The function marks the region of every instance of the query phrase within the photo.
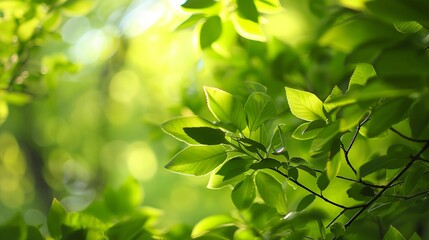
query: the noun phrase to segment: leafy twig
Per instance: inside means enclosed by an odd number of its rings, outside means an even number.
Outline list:
[[[326,202],[343,209],[348,210],[360,208],[364,206],[365,205],[360,205],[348,207],[335,202],[325,197],[321,194],[317,193],[304,185],[296,180],[292,178],[288,178],[290,177],[286,174],[277,169],[273,168],[268,168],[278,173],[297,185],[302,188],[314,195],[320,198]]]
[[[429,147],[429,142],[426,142],[426,143],[421,149],[409,162],[402,170],[389,181],[385,188],[381,189],[380,192],[365,204],[363,205],[361,209],[346,222],[344,226],[346,228],[352,224],[360,215],[374,203],[377,199],[381,197],[386,190],[393,185],[395,181],[396,181],[412,166],[415,161],[419,159],[420,155],[424,153]]]
[[[377,188],[384,188],[387,186],[385,185],[379,185],[366,182],[365,182],[362,180],[357,180],[350,178],[339,175],[337,175],[336,178],[344,180],[361,184],[367,186]],[[322,171],[314,169],[313,170],[318,173],[322,173]],[[395,186],[401,183],[397,183],[391,186],[391,187]]]

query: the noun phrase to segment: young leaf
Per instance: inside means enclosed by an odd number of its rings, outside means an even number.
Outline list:
[[[184,142],[188,144],[199,144],[199,142],[194,139],[187,134],[184,130],[184,129],[189,128],[204,127],[211,128],[217,128],[216,126],[207,120],[202,118],[198,116],[190,116],[186,117],[181,117],[170,120],[160,125],[163,131],[179,140]]]
[[[296,211],[300,212],[301,211],[308,207],[315,199],[315,195],[311,194],[308,195],[303,198],[302,198],[297,207]]]
[[[323,104],[321,100],[317,96],[312,93],[304,91],[286,87],[286,94],[288,103],[291,111],[293,115],[294,115],[298,118],[308,121],[312,121],[320,119],[325,120],[326,117],[323,111]]]
[[[63,221],[67,214],[65,209],[64,208],[58,200],[54,198],[50,209],[48,213],[47,220],[47,224],[49,232],[53,238],[57,239],[61,239],[62,231],[62,225]]]
[[[246,176],[246,178],[235,186],[231,194],[231,197],[234,204],[239,210],[245,209],[250,207],[256,196],[255,185],[253,181],[253,177],[251,176]]]
[[[201,49],[204,49],[210,47],[213,42],[214,42],[221,36],[222,32],[222,24],[221,20],[219,16],[212,16],[208,18],[207,18],[205,22],[203,24],[200,31],[200,45]]]
[[[240,16],[244,18],[252,21],[257,23],[259,15],[257,9],[255,5],[254,0],[237,0],[237,9]]]
[[[338,107],[336,104],[330,103],[330,100],[333,99],[340,97],[344,94],[343,92],[338,86],[334,86],[334,87],[330,94],[325,100],[323,104],[325,110],[329,113],[333,110]]]
[[[198,9],[207,8],[215,4],[217,2],[214,0],[188,0],[183,4],[182,3],[181,7],[191,9]]]
[[[405,238],[394,226],[390,225],[389,230],[387,232],[384,236],[383,240],[406,240]]]
[[[240,157],[236,157],[227,161],[221,166],[220,166],[213,171],[210,177],[207,187],[214,189],[220,188],[237,181],[241,180],[243,177],[243,173],[249,170],[249,166],[254,162],[250,159],[244,159]]]
[[[327,176],[326,172],[324,172],[318,177],[317,182],[318,188],[322,191],[324,191],[328,186],[330,182],[329,178]]]
[[[372,78],[377,76],[377,75],[373,66],[369,64],[363,63],[357,65],[351,77],[347,91],[354,89],[357,86],[365,86],[368,79]]]
[[[220,121],[226,123],[230,123],[240,130],[243,130],[246,126],[246,117],[242,103],[237,99],[229,93],[219,89],[210,87],[204,87],[208,107],[212,114]]]
[[[406,113],[410,106],[411,102],[408,98],[398,98],[400,99],[395,99],[387,102],[382,105],[376,109],[374,113],[371,115],[371,119],[368,123],[366,137],[375,137],[379,135],[388,129],[394,124],[400,121],[404,118],[405,113]]]
[[[256,173],[255,182],[260,196],[264,201],[267,205],[274,206],[278,212],[282,213],[286,213],[286,200],[281,183],[269,174],[260,171]]]
[[[248,126],[250,131],[252,132],[258,129],[264,122],[273,118],[277,116],[276,109],[274,103],[271,98],[267,95],[259,92],[255,92],[250,95],[244,107],[247,114]]]
[[[223,143],[226,143],[225,134],[222,130],[208,127],[185,127],[187,128],[183,128],[184,132],[190,137],[196,141],[201,144],[210,145],[215,145]]]
[[[218,166],[226,159],[227,155],[225,150],[223,146],[219,145],[214,145],[210,146],[190,146],[186,148],[174,156],[166,166],[164,167],[171,171],[187,175],[191,175],[198,176],[207,174],[212,171]]]
[[[262,29],[260,24],[242,17],[237,13],[233,13],[232,15],[231,13],[231,19],[235,29],[238,34],[244,38],[251,40],[262,42],[265,42],[267,37]]]

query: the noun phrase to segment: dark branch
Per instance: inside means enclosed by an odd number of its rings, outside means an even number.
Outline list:
[[[348,220],[344,226],[346,228],[352,224],[362,213],[372,205],[375,201],[381,197],[386,190],[390,187],[412,166],[414,162],[420,158],[420,155],[424,153],[429,147],[429,142],[426,142],[426,143],[421,149],[409,162],[402,170],[389,181],[385,188],[381,189],[382,190],[376,194],[378,195],[375,196],[365,204],[363,206],[359,211]]]
[[[397,130],[394,128],[392,127],[389,129],[401,137],[407,140],[415,142],[420,142],[424,143],[425,142],[429,142],[429,139],[423,140],[425,139],[415,139],[407,136],[401,133]]]

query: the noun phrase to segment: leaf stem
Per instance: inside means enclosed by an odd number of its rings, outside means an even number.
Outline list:
[[[355,220],[379,198],[380,198],[387,189],[393,185],[395,181],[396,181],[412,166],[414,162],[420,158],[420,155],[424,153],[429,147],[429,142],[426,142],[426,143],[421,149],[409,162],[404,168],[387,183],[386,187],[380,190],[380,192],[365,204],[363,205],[361,209],[346,222],[344,226],[346,228],[352,224]]]

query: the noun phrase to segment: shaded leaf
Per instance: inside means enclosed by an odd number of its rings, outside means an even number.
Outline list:
[[[181,7],[191,9],[198,9],[207,8],[215,4],[217,2],[214,0],[187,0],[186,2],[181,5]]]
[[[310,152],[312,157],[317,157],[323,155],[328,152],[331,148],[332,143],[337,136],[338,138],[339,130],[339,122],[337,121],[332,123],[331,123],[324,127],[322,131],[318,134],[316,138],[313,139],[311,146]]]
[[[330,182],[329,178],[327,176],[326,172],[324,172],[318,177],[317,181],[317,185],[320,190],[323,191],[327,188]]]
[[[49,232],[53,238],[61,238],[62,232],[61,226],[62,226],[63,221],[67,214],[66,211],[59,201],[55,198],[54,198],[50,209],[48,213],[47,220],[47,224]]]
[[[337,237],[343,236],[346,230],[344,226],[339,222],[335,222],[335,223],[331,225],[330,229],[331,233],[332,233]]]
[[[143,216],[138,216],[140,217],[134,217],[132,218],[118,223],[109,228],[106,232],[107,237],[109,237],[109,239],[115,239],[132,240],[137,238],[138,240],[139,235],[141,235],[149,232],[143,228],[145,223],[147,222],[147,217]]]
[[[208,217],[207,217],[202,220],[195,225],[192,231],[191,236],[193,238],[197,238],[217,229],[228,226],[234,226],[234,219],[228,216],[224,215],[216,215]]]
[[[308,195],[303,198],[302,198],[297,207],[296,211],[300,212],[301,211],[308,207],[315,199],[315,195],[311,194]]]
[[[171,171],[187,175],[193,175],[198,176],[207,174],[212,171],[218,166],[222,164],[225,159],[226,159],[227,155],[223,146],[217,145],[211,146],[190,146],[186,148],[174,156],[166,166],[164,167]]]
[[[265,158],[267,159],[262,159],[262,160],[256,163],[252,163],[254,164],[250,165],[250,169],[256,170],[260,169],[271,168],[277,168],[281,166],[282,164],[277,160],[270,158]]]
[[[163,131],[179,140],[184,142],[188,144],[199,144],[199,142],[194,139],[187,134],[183,129],[190,128],[202,127],[211,128],[217,128],[216,126],[207,120],[202,118],[198,116],[188,116],[186,117],[181,117],[170,120],[160,125]]]
[[[394,22],[394,25],[397,30],[402,33],[408,34],[413,33],[415,33],[419,31],[424,27],[417,22],[413,21],[400,21],[398,22]]]
[[[215,145],[223,143],[226,143],[225,134],[222,130],[208,127],[185,127],[183,129],[185,133],[196,141],[201,144],[211,145]]]
[[[236,157],[227,161],[221,166],[220,166],[213,171],[210,177],[207,187],[217,189],[215,188],[220,188],[239,180],[243,178],[242,174],[249,170],[250,165],[254,162],[250,159],[244,159],[240,157]]]
[[[214,42],[221,36],[222,32],[222,24],[221,20],[219,16],[212,16],[208,18],[207,18],[205,22],[203,24],[200,31],[200,45],[201,49],[204,49],[210,47],[213,42]]]
[[[383,240],[406,240],[404,236],[393,226],[391,225],[389,228],[389,229],[385,235],[384,236]]]
[[[321,120],[317,120],[310,122],[306,122],[297,127],[294,131],[292,135],[293,138],[300,140],[307,140],[315,138],[323,129],[324,125],[325,127],[326,125],[325,121]]]
[[[409,124],[411,131],[412,136],[415,138],[429,138],[429,102],[427,101],[428,97],[427,93],[421,97],[414,105],[412,105],[409,118]]]
[[[281,183],[276,179],[270,175],[266,173],[259,171],[255,177],[255,182],[260,196],[264,201],[267,205],[274,206],[278,212],[282,213],[286,213],[286,200]]]
[[[242,181],[236,185],[231,193],[231,197],[234,204],[239,210],[245,209],[250,207],[256,196],[255,185],[253,181],[253,177],[251,176],[246,176],[246,178]]]
[[[326,173],[329,180],[330,180],[334,179],[337,175],[339,171],[341,166],[342,154],[339,152],[337,152],[334,156],[329,159],[326,166]],[[332,154],[333,153],[329,154],[332,155]]]
[[[374,196],[374,191],[371,187],[356,183],[355,183],[351,185],[351,186],[347,191],[347,195],[351,198],[352,198],[358,201],[366,201],[370,198]]]
[[[237,9],[240,16],[244,18],[252,21],[257,23],[259,15],[257,9],[255,5],[254,0],[238,0],[236,1],[237,5]]]

